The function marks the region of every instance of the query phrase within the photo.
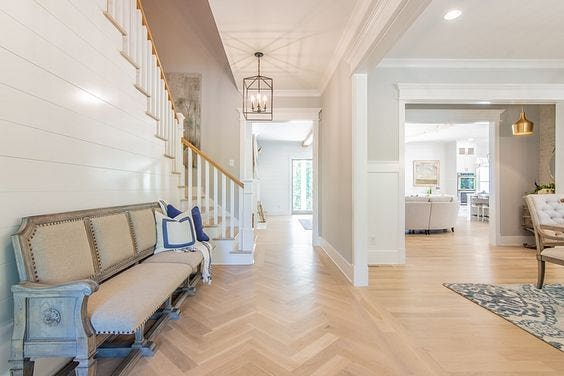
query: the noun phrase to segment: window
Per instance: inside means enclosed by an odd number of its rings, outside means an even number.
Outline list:
[[[294,159],[292,162],[292,213],[308,213],[312,212],[312,177],[313,179],[312,163],[312,159]]]

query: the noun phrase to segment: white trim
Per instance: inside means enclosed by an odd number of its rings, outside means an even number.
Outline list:
[[[330,59],[326,69],[323,73],[320,84],[320,92],[323,92],[327,86],[335,72],[339,64],[357,37],[358,30],[362,23],[365,16],[369,10],[371,4],[371,0],[358,0],[355,4],[350,16],[335,49],[331,58]]]
[[[385,265],[396,265],[405,263],[405,249],[399,249],[395,250],[368,250],[368,266]]]
[[[499,246],[522,246],[524,243],[535,244],[535,240],[534,236],[500,236],[499,239]]]
[[[9,375],[9,368],[8,361],[10,356],[11,350],[11,340],[13,324],[12,322],[9,322],[0,327],[0,375],[5,376]]]
[[[353,176],[352,186],[353,222],[353,263],[354,267],[353,286],[368,286],[367,248],[367,238],[368,230],[367,221],[368,215],[366,207],[367,199],[367,138],[366,140],[367,128],[368,90],[368,76],[365,74],[353,74],[352,79],[352,146],[353,154],[352,158]]]
[[[378,65],[379,68],[439,68],[446,69],[450,68],[455,69],[564,69],[564,59],[429,59],[407,58],[384,58]]]
[[[327,255],[333,262],[346,278],[352,283],[353,277],[353,265],[348,262],[328,241],[323,238],[324,237],[319,236],[319,246]]]
[[[425,9],[432,0],[392,0],[380,1],[372,0],[367,11],[363,21],[357,30],[346,54],[346,61],[349,62],[352,72],[364,71],[368,61],[379,61],[388,50],[389,46],[396,42],[416,19]]]
[[[486,100],[491,102],[518,103],[537,103],[552,104],[556,102],[564,101],[564,84],[453,84],[431,83],[398,83],[399,99],[411,103],[475,103]]]
[[[312,246],[319,246],[319,196],[318,192],[319,186],[319,154],[319,111],[317,114],[317,119],[313,121],[312,135],[313,139],[312,146],[312,165],[313,169],[312,196],[312,207],[313,211],[312,218]]]
[[[318,116],[321,109],[317,107],[307,108],[301,108],[274,108],[273,117],[273,121],[280,121],[303,120],[307,120],[318,121]]]
[[[315,89],[310,89],[312,90],[274,90],[273,92],[273,96],[276,97],[318,97],[321,95],[320,91]]]
[[[369,160],[367,164],[366,172],[371,173],[397,173],[401,171],[400,166],[400,161],[381,161]]]
[[[564,84],[459,84],[453,83],[447,84],[425,83],[398,83],[399,97],[398,103],[400,114],[398,122],[400,136],[404,134],[405,126],[405,104],[410,103],[478,103],[484,100],[494,103],[545,103],[552,104],[564,101]],[[490,164],[491,177],[490,182],[494,184],[490,198],[492,211],[490,211],[491,221],[490,231],[494,231],[496,236],[490,232],[490,244],[495,245],[510,245],[521,244],[526,241],[527,237],[501,237],[499,215],[500,210],[499,193],[499,168],[499,144],[497,128],[499,117],[493,110],[489,122],[495,122],[495,128],[490,125],[490,136],[495,136],[490,141],[490,152],[495,161]],[[399,145],[400,171],[405,169],[403,158],[405,151],[405,146],[403,138],[399,137]],[[398,188],[400,197],[399,202],[403,200],[405,187],[403,183]],[[400,231],[400,235],[405,242],[405,231]],[[401,217],[402,208],[399,212]]]

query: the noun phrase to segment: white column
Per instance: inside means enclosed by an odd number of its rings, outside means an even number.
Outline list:
[[[367,217],[366,205],[367,201],[367,109],[368,103],[367,78],[367,74],[354,74],[352,78],[352,113],[353,117],[352,121],[353,163],[353,284],[356,286],[368,286],[368,267],[367,248],[368,244]]]
[[[218,214],[219,210],[218,199],[218,187],[219,183],[218,176],[218,171],[216,167],[214,166],[213,170],[214,178],[214,193],[213,191],[214,197],[213,199],[214,203],[213,222],[213,226],[218,224]]]
[[[235,206],[235,196],[234,192],[235,192],[234,188],[235,184],[233,180],[230,180],[230,212],[229,216],[230,224],[230,237],[234,237],[234,227],[235,223],[234,219],[235,215],[234,216]]]
[[[206,159],[205,164],[205,170],[204,174],[205,178],[205,195],[204,193],[205,198],[205,202],[204,206],[205,210],[205,219],[206,223],[209,223],[210,219],[210,194],[209,190],[210,182],[210,164]]]
[[[241,252],[253,252],[254,248],[254,235],[253,212],[253,180],[249,179],[243,181],[244,186],[243,189],[243,200],[242,218],[239,219],[239,235],[241,239]]]
[[[221,206],[222,210],[221,227],[221,237],[225,239],[226,233],[226,216],[227,218],[226,211],[227,202],[226,197],[226,176],[222,173],[221,177],[222,179],[222,189],[221,196],[222,194]]]
[[[201,209],[202,179],[202,172],[201,174],[202,168],[202,158],[198,153],[197,157],[197,161],[196,174],[197,174],[196,181],[196,192],[197,196],[196,200],[197,206]]]
[[[555,178],[556,192],[559,194],[564,194],[564,102],[556,103],[555,115],[556,119],[555,120],[555,143],[556,147],[555,162]]]

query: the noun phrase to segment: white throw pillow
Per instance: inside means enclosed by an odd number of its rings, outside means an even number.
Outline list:
[[[163,251],[186,250],[194,248],[196,241],[195,232],[190,211],[188,211],[179,215],[173,219],[166,216],[158,212],[155,212],[155,216],[157,232],[157,243],[155,251],[155,254]]]

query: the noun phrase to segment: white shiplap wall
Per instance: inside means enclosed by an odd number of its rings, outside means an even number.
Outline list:
[[[134,88],[137,70],[119,54],[123,37],[103,15],[106,0],[20,0],[0,2],[0,206],[2,213],[0,217],[0,375],[7,372],[8,347],[11,334],[12,308],[10,286],[18,281],[10,237],[17,229],[22,216],[151,201],[162,197],[176,203],[179,199],[178,176],[171,175],[172,161],[164,156],[164,142],[155,137],[156,121],[145,114],[147,98]]]

